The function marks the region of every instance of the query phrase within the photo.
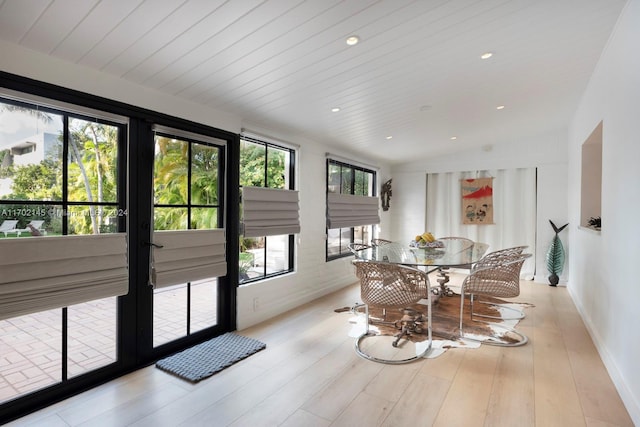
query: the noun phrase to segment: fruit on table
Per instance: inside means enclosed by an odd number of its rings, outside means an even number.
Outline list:
[[[436,240],[432,233],[428,232],[416,236],[415,241],[418,243],[423,242],[427,243],[431,243],[435,241]]]

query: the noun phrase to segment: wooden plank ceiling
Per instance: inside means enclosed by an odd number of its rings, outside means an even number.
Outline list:
[[[397,163],[428,156],[510,142],[566,127],[625,2],[621,0],[145,0],[0,0],[0,39],[239,116],[247,123],[308,138]],[[346,44],[345,39],[356,34],[361,41],[353,47]],[[490,59],[479,58],[485,51],[494,53]]]

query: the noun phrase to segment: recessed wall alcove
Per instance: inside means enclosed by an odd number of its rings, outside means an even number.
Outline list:
[[[581,209],[580,226],[590,229],[599,231],[601,229],[593,227],[589,223],[589,219],[601,217],[602,181],[602,147],[603,125],[602,120],[585,141],[582,145],[581,193]]]

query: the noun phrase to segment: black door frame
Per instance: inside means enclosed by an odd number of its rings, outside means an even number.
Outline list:
[[[0,404],[0,424],[13,420],[150,364],[159,358],[225,332],[236,330],[236,316],[238,277],[239,232],[239,135],[187,120],[109,99],[0,71],[0,87],[24,93],[129,117],[127,158],[129,158],[127,198],[129,244],[140,245],[149,234],[151,203],[150,198],[128,197],[150,187],[153,174],[144,164],[152,165],[153,156],[153,139],[149,137],[153,123],[201,134],[226,141],[226,160],[225,221],[227,265],[227,276],[219,279],[218,320],[217,325],[161,347],[152,352],[140,351],[141,345],[147,339],[152,340],[151,331],[140,325],[139,316],[152,316],[149,304],[144,308],[140,302],[151,289],[146,285],[148,281],[148,254],[136,247],[129,254],[130,278],[130,290],[127,295],[118,298],[118,361],[112,364],[46,388],[34,392],[14,400]],[[150,162],[137,161],[151,155]]]
[[[131,153],[138,160],[131,167],[130,173],[135,175],[136,192],[130,191],[137,197],[130,197],[131,209],[129,220],[130,224],[134,224],[135,236],[130,236],[130,242],[135,242],[130,249],[136,252],[135,261],[137,268],[135,280],[130,283],[136,288],[136,302],[135,319],[129,319],[137,325],[136,338],[139,362],[150,363],[162,357],[209,338],[235,329],[235,310],[229,310],[236,304],[230,305],[228,298],[235,295],[235,291],[231,294],[227,291],[231,284],[228,278],[234,273],[229,271],[226,277],[218,278],[217,283],[218,305],[216,311],[219,321],[213,326],[176,339],[157,347],[153,347],[153,290],[149,285],[149,272],[150,244],[152,240],[153,184],[153,166],[155,158],[155,146],[153,125],[167,126],[162,122],[144,123],[138,135],[139,144],[135,147],[130,147]],[[220,167],[220,181],[223,187],[227,186],[227,168],[229,146],[234,143],[225,139],[225,145],[220,147],[221,158]],[[227,188],[220,188],[221,200],[219,204],[222,211],[221,217],[227,236],[232,235],[227,227],[232,221],[228,220]],[[195,133],[193,127],[189,128],[170,126],[175,129]],[[229,252],[227,253],[227,263],[231,264]],[[231,246],[227,241],[227,252]],[[205,137],[213,136],[201,133]],[[235,277],[239,275],[236,270]]]

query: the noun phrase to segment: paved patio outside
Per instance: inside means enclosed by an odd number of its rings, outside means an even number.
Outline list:
[[[56,309],[0,321],[0,404],[25,394],[57,383],[61,381],[62,340],[61,335],[62,309]],[[68,308],[68,377],[70,378],[112,363],[116,361],[116,297],[76,305]],[[178,285],[154,291],[154,347],[186,335],[186,311],[187,285]],[[191,289],[191,333],[216,324],[217,284],[215,280],[193,282]]]

